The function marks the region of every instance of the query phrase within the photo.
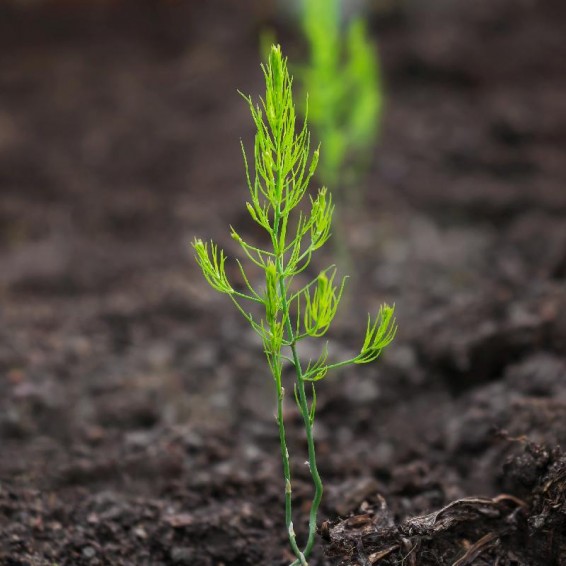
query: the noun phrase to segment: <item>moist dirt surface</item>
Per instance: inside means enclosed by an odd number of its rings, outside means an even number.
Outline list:
[[[257,43],[260,31],[270,25],[293,60],[300,60],[305,50],[293,23],[262,2],[3,2],[0,15],[0,565],[100,565],[281,566],[291,563],[283,521],[283,497],[273,386],[257,339],[225,298],[209,289],[195,267],[189,244],[195,235],[220,241],[230,255],[237,250],[227,227],[233,224],[243,236],[259,237],[245,211],[246,188],[239,142],[252,143],[252,122],[237,89],[257,96],[263,91]],[[396,340],[376,364],[348,368],[319,383],[316,427],[319,469],[325,483],[317,544],[309,565],[546,566],[566,564],[566,251],[566,10],[562,1],[458,0],[451,2],[390,2],[370,11],[371,30],[379,42],[387,100],[380,139],[363,185],[363,206],[341,211],[352,277],[328,347],[336,359],[357,352],[368,315],[384,301],[396,302],[399,330]],[[311,493],[301,421],[290,395],[286,410],[294,482],[295,530],[303,541]],[[312,269],[337,261],[329,245]],[[316,355],[309,344],[302,354]]]

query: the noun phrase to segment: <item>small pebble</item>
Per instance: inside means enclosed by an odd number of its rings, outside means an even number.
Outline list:
[[[194,553],[192,549],[185,547],[173,547],[170,554],[172,562],[175,564],[189,566],[194,563]]]
[[[87,546],[82,549],[82,554],[85,558],[90,559],[92,559],[96,554],[96,550],[91,546]]]

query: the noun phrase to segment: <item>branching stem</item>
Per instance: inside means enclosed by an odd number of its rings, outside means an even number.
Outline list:
[[[297,352],[296,345],[296,341],[290,319],[289,308],[285,291],[285,279],[281,275],[279,281],[282,302],[283,316],[286,321],[286,325],[287,339],[289,343],[292,354],[292,358],[296,376],[295,382],[299,395],[299,400],[298,407],[303,418],[308,450],[308,464],[311,476],[313,480],[315,491],[311,507],[309,519],[309,532],[307,542],[302,554],[307,559],[314,544],[317,526],[316,522],[319,506],[322,498],[323,490],[323,485],[317,468],[315,444],[309,410],[304,383],[304,379],[301,364]],[[303,564],[301,557],[296,554],[300,559],[293,564],[295,565]],[[280,262],[278,262],[279,270],[279,276],[281,273]]]

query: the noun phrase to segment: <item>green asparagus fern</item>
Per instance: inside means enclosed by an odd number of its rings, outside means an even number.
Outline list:
[[[296,288],[296,277],[309,266],[312,254],[329,240],[334,207],[331,196],[325,188],[319,189],[315,197],[309,196],[308,213],[299,210],[299,205],[306,199],[309,183],[319,162],[319,149],[312,150],[306,118],[299,127],[292,95],[292,81],[279,46],[272,46],[267,65],[262,65],[266,86],[266,95],[256,106],[250,97],[246,97],[257,132],[255,136],[253,169],[242,146],[250,198],[246,205],[251,218],[267,233],[271,249],[262,249],[247,242],[232,228],[232,237],[241,247],[244,256],[264,274],[265,284],[258,288],[252,285],[242,263],[236,259],[244,284],[243,291],[237,290],[228,280],[225,267],[226,255],[214,244],[195,239],[193,243],[197,262],[211,287],[227,295],[261,338],[264,350],[276,387],[277,415],[284,480],[286,526],[291,547],[296,558],[292,565],[305,566],[315,541],[317,513],[324,488],[317,467],[313,430],[316,406],[315,383],[325,377],[329,370],[351,364],[361,364],[373,361],[394,338],[396,327],[392,306],[383,305],[375,319],[369,318],[362,348],[354,358],[338,362],[329,363],[327,346],[323,346],[319,358],[306,364],[300,360],[297,350],[299,340],[324,337],[337,312],[345,282],[335,283],[336,269],[331,265],[305,286]],[[292,519],[292,479],[283,412],[285,392],[283,374],[284,360],[289,360],[294,368],[294,398],[303,419],[308,448],[308,464],[314,487],[306,544],[300,546],[297,540]],[[260,314],[250,312],[246,305],[255,303]]]
[[[343,200],[353,200],[354,194],[343,193],[347,185],[352,191],[359,182],[359,176],[369,165],[371,148],[377,136],[383,100],[377,55],[374,47],[370,42],[364,19],[360,17],[353,18],[344,33],[342,29],[342,2],[338,0],[303,0],[302,27],[308,44],[310,56],[308,64],[300,68],[300,74],[304,88],[309,94],[309,118],[317,135],[324,143],[324,154],[321,159],[319,175],[323,183],[336,187],[340,186]]]

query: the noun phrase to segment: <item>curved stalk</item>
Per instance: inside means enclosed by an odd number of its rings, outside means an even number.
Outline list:
[[[301,364],[296,349],[296,341],[290,319],[289,307],[285,291],[285,279],[282,273],[281,261],[279,257],[275,267],[278,271],[283,313],[286,321],[287,340],[289,341],[296,374],[296,378],[295,382],[299,393],[299,409],[303,418],[308,449],[308,465],[315,489],[309,517],[309,531],[307,543],[302,553],[304,558],[308,558],[314,544],[317,526],[316,522],[319,506],[322,498],[323,490],[323,485],[316,464],[316,455],[314,438],[304,383],[304,379]],[[295,561],[292,566],[303,564],[301,561]]]
[[[314,544],[315,540],[317,526],[316,522],[319,506],[322,498],[323,490],[323,486],[321,478],[317,468],[315,445],[313,431],[313,427],[311,423],[301,366],[296,352],[296,348],[293,344],[291,347],[295,363],[297,388],[299,393],[299,408],[303,417],[308,449],[308,465],[314,485],[315,491],[312,502],[309,519],[309,531],[308,540],[303,552],[304,556],[308,557]]]
[[[289,456],[286,441],[286,435],[283,418],[283,409],[284,389],[281,383],[281,370],[276,378],[278,400],[277,404],[280,444],[285,480],[285,522],[290,543],[297,560],[292,563],[298,566],[308,566],[305,555],[298,547],[292,519],[292,489]],[[290,324],[289,307],[286,296],[285,279],[282,267],[282,251],[276,257],[275,266],[281,301],[283,316],[287,323],[288,340],[293,352],[293,363],[298,362],[294,346],[292,328]],[[281,218],[280,209],[276,207],[274,217],[274,229],[272,235],[272,247],[277,250],[277,241],[279,237],[279,226]],[[282,192],[281,174],[279,170],[275,181]],[[277,356],[281,357],[280,350]]]

